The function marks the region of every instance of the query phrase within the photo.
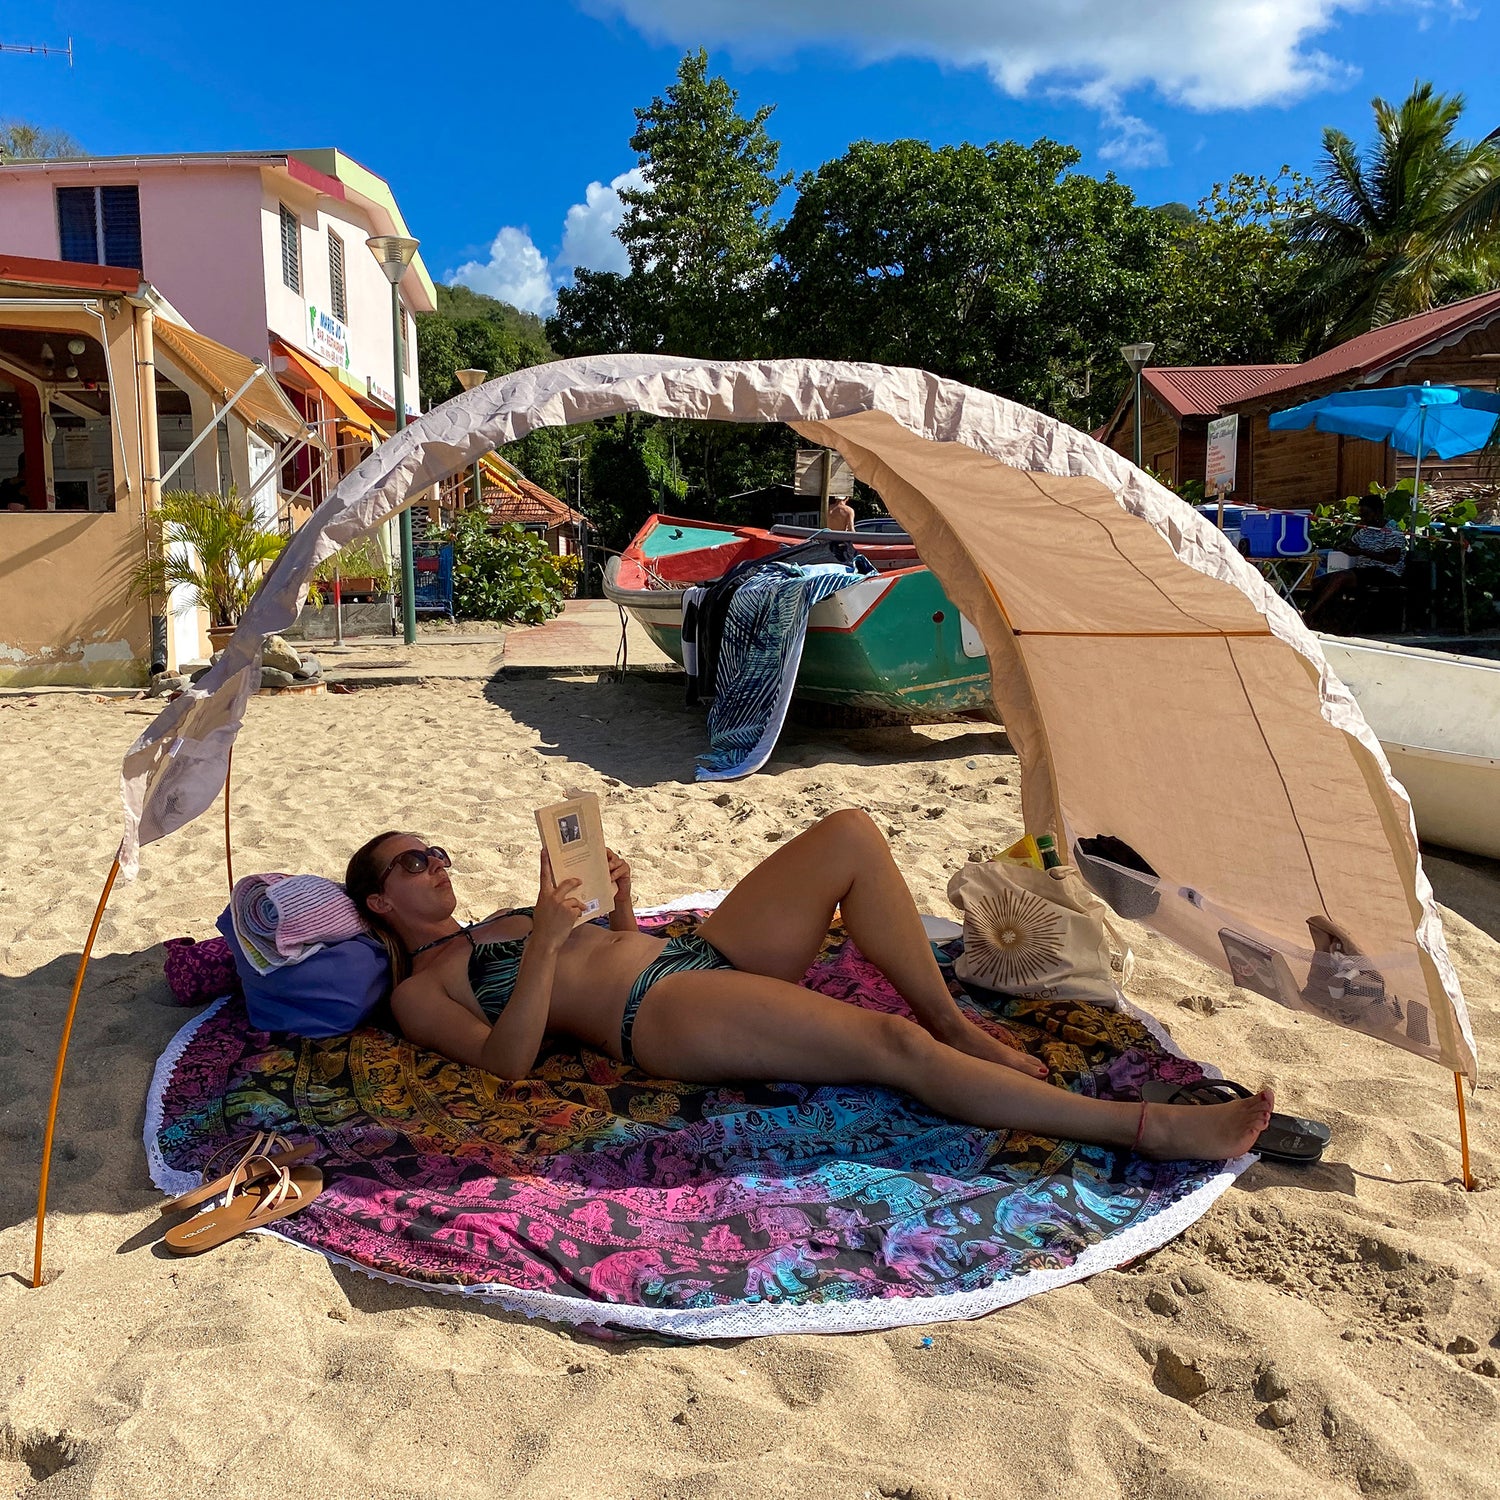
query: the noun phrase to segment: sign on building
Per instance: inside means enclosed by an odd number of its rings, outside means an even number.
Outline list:
[[[350,356],[348,332],[344,323],[328,311],[310,305],[308,309],[309,323],[308,349],[319,361],[343,370],[350,366]]]
[[[826,453],[829,466],[828,495],[848,497],[854,493],[854,477],[845,459],[830,449],[798,449],[796,456],[794,489],[796,494],[818,496],[822,495],[823,467]]]
[[[1208,425],[1205,490],[1208,495],[1232,492],[1236,486],[1238,415],[1231,415],[1211,420]]]

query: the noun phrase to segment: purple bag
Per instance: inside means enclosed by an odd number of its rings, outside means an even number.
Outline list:
[[[242,991],[229,943],[222,937],[200,942],[191,937],[180,937],[165,941],[164,972],[175,1002],[183,1006],[199,1006],[225,996],[240,996]]]

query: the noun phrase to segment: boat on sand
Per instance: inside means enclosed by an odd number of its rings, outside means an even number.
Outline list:
[[[665,653],[682,663],[681,619],[684,589],[714,581],[745,559],[775,556],[819,535],[847,542],[874,565],[876,573],[816,604],[811,611],[794,696],[816,702],[921,716],[987,709],[992,699],[988,663],[979,633],[958,611],[904,533],[842,532],[819,533],[791,527],[766,529],[652,515],[622,555],[609,561],[604,580],[605,596],[631,613]]]
[[[1325,636],[1320,640],[1332,671],[1349,687],[1411,799],[1419,836],[1432,843],[1500,860],[1500,662],[1374,640]]]

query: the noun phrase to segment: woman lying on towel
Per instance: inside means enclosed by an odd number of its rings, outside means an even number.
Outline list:
[[[536,904],[465,927],[457,922],[448,854],[413,833],[385,832],[365,844],[349,862],[345,887],[398,963],[393,1013],[406,1038],[513,1081],[529,1075],[547,1032],[562,1033],[659,1078],[710,1083],[737,1080],[872,1083],[906,1091],[934,1110],[979,1126],[1126,1147],[1158,1159],[1229,1159],[1246,1151],[1269,1122],[1271,1091],[1222,1105],[1186,1106],[1093,1100],[1050,1085],[1043,1065],[970,1023],[949,993],[908,888],[879,829],[864,811],[844,810],[827,817],[774,852],[744,878],[692,935],[665,941],[638,930],[632,907],[630,866],[609,854],[616,894],[608,928],[574,922],[582,912],[577,879],[555,883],[544,853]],[[915,1020],[851,1006],[797,984],[817,956],[836,909],[851,939],[907,1001]]]

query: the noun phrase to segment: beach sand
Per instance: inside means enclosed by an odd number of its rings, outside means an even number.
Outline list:
[[[159,944],[178,933],[207,937],[226,896],[220,810],[145,852],[141,880],[117,888],[103,922],[73,1041],[51,1184],[45,1289],[28,1290],[41,1130],[59,1029],[82,940],[119,835],[118,763],[152,704],[42,695],[0,702],[0,778],[9,810],[0,834],[0,1269],[0,1495],[34,1496],[559,1497],[1160,1497],[1500,1495],[1500,1265],[1494,1087],[1486,1074],[1469,1108],[1480,1193],[1461,1191],[1452,1077],[1397,1050],[1273,1006],[1137,929],[1134,997],[1164,1021],[1187,1052],[1248,1083],[1273,1082],[1285,1107],[1329,1121],[1335,1142],[1317,1168],[1253,1167],[1186,1235],[1142,1261],[972,1322],[836,1337],[786,1337],[691,1346],[599,1342],[501,1311],[370,1280],[282,1242],[251,1236],[196,1260],[166,1257],[140,1137],[152,1063],[189,1014],[169,1004]],[[974,724],[854,731],[790,726],[767,774],[726,786],[691,782],[703,721],[670,677],[608,682],[583,674],[546,679],[445,680],[331,696],[255,699],[235,754],[235,871],[308,870],[338,876],[353,845],[382,826],[415,828],[452,849],[463,915],[534,895],[534,808],[575,789],[596,790],[644,904],[732,882],[767,851],[831,808],[863,804],[886,830],[922,908],[947,915],[946,879],[970,851],[1000,849],[1020,833],[1017,764],[1001,734]],[[1485,1063],[1500,1044],[1500,866],[1429,860]]]

